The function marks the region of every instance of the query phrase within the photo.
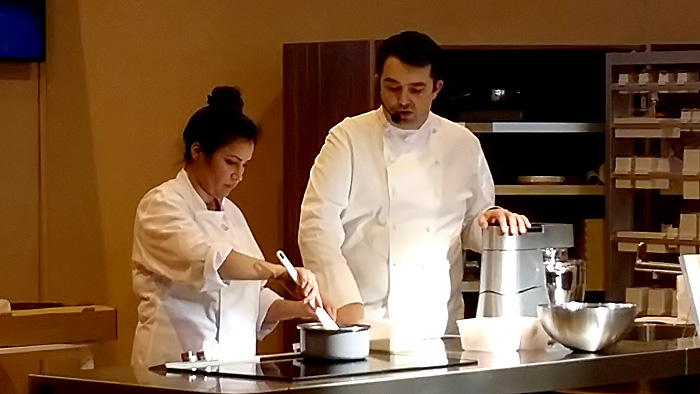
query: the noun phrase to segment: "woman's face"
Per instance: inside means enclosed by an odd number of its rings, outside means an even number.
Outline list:
[[[254,147],[254,142],[243,139],[238,139],[216,150],[212,155],[208,156],[201,152],[201,148],[196,142],[192,147],[192,160],[188,165],[188,172],[194,170],[194,174],[199,187],[208,195],[219,200],[229,195],[232,190],[242,181],[245,168],[247,164],[252,158]]]

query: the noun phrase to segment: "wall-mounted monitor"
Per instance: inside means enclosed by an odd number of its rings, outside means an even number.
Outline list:
[[[0,61],[13,61],[44,62],[46,57],[45,32],[45,0],[0,0]]]

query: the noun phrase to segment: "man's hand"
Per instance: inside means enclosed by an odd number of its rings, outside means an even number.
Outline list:
[[[351,303],[337,309],[336,313],[337,315],[336,320],[338,324],[353,325],[361,323],[364,318],[364,308],[363,304],[359,303]]]
[[[532,225],[526,216],[514,213],[500,207],[496,207],[488,210],[483,214],[479,220],[480,227],[485,228],[491,224],[498,224],[500,227],[503,234],[510,234],[514,235],[525,234]]]

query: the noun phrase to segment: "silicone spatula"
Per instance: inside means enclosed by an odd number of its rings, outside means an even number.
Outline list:
[[[329,330],[338,330],[339,326],[337,324],[328,314],[324,309],[320,307],[316,307],[312,300],[311,306],[315,308],[315,312],[318,318],[324,329]],[[298,283],[298,275],[296,270],[282,250],[278,250],[276,253],[277,258],[285,268],[290,276],[291,276],[295,283]]]

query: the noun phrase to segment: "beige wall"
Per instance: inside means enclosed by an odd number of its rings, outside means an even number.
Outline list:
[[[247,113],[262,126],[264,134],[244,183],[232,196],[242,208],[264,252],[269,256],[281,242],[282,160],[282,94],[281,47],[284,42],[326,40],[381,38],[404,29],[420,29],[444,44],[607,43],[700,42],[700,8],[692,1],[677,0],[660,2],[632,0],[522,1],[405,0],[401,1],[248,0],[48,0],[48,55],[41,73],[36,65],[0,65],[0,132],[4,137],[1,176],[7,187],[0,188],[0,265],[0,298],[38,299],[40,289],[44,300],[105,303],[119,308],[119,342],[100,351],[98,364],[128,363],[136,303],[131,293],[129,263],[133,213],[139,198],[150,188],[175,174],[180,164],[180,133],[189,115],[205,102],[205,96],[215,84],[236,84],[243,89]],[[41,252],[41,289],[37,282]],[[8,271],[20,280],[5,280]],[[39,92],[46,104],[40,111]],[[37,169],[41,156],[41,177]]]

